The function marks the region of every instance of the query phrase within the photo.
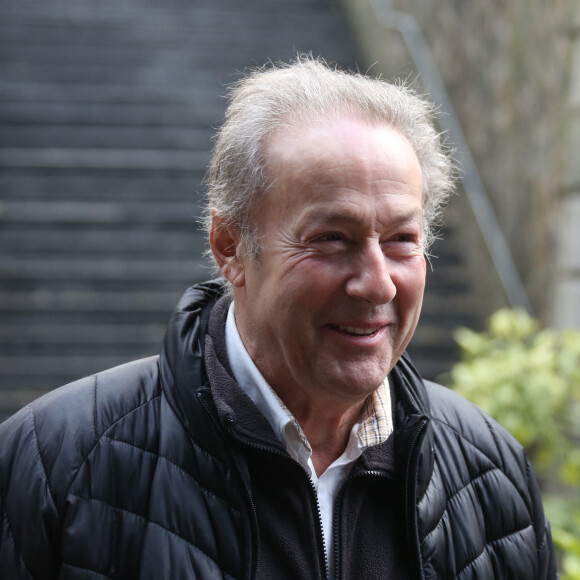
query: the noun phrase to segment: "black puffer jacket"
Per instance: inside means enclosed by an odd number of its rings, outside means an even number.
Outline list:
[[[231,378],[216,335],[205,336],[210,312],[222,289],[217,282],[188,289],[172,319],[161,356],[125,365],[65,386],[34,402],[0,426],[0,578],[5,579],[142,579],[169,580],[267,577],[305,579],[324,577],[326,572],[314,493],[303,470],[287,456],[266,422]],[[531,469],[521,449],[507,433],[475,407],[441,386],[423,383],[407,361],[401,360],[391,375],[396,397],[394,438],[362,455],[340,495],[336,515],[334,555],[339,578],[384,578],[398,570],[396,577],[530,580],[556,577],[550,534]],[[272,532],[273,516],[264,516],[264,506],[279,505],[279,530]],[[213,384],[221,372],[225,380]]]

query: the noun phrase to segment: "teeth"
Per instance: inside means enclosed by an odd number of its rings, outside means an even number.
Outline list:
[[[376,332],[377,328],[362,328],[346,326],[339,326],[339,329],[348,333],[358,335],[370,335]]]

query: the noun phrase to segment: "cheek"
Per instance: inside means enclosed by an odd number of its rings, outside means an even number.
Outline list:
[[[426,266],[424,260],[418,262],[411,268],[406,268],[402,269],[392,276],[397,287],[398,291],[399,300],[410,308],[415,305],[419,307],[421,306],[425,285]]]
[[[311,258],[305,258],[289,263],[289,267],[285,268],[278,280],[281,287],[283,287],[289,296],[295,296],[297,300],[308,302],[315,299],[319,294],[326,294],[337,288],[340,284],[341,276],[341,271],[336,265],[323,260],[315,260]]]
[[[275,307],[270,315],[277,315],[281,323],[280,331],[287,335],[293,332],[298,336],[309,337],[315,333],[320,321],[326,319],[328,311],[332,309],[338,300],[337,292],[340,287],[332,272],[323,267],[314,267],[311,263],[307,266],[304,261],[300,267],[293,270],[291,275],[286,276],[280,280],[277,288],[278,294]]]

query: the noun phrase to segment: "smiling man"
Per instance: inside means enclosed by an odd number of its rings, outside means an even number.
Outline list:
[[[232,89],[225,122],[216,141],[209,177],[208,229],[210,250],[224,278],[189,288],[172,317],[160,356],[128,364],[64,387],[30,405],[0,427],[0,485],[3,519],[0,540],[0,574],[6,578],[247,579],[479,578],[547,579],[556,577],[552,544],[533,474],[519,444],[481,411],[445,388],[422,380],[404,353],[419,319],[425,283],[425,257],[440,209],[451,189],[452,164],[432,123],[432,106],[405,87],[331,69],[321,62],[303,57],[291,65],[254,71]]]

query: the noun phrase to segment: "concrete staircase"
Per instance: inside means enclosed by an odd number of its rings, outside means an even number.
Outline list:
[[[74,379],[135,358],[157,353],[171,311],[185,287],[210,275],[203,256],[204,240],[196,225],[202,206],[203,177],[214,127],[218,125],[224,109],[223,85],[237,79],[236,71],[272,59],[288,60],[297,51],[311,51],[343,66],[355,66],[358,51],[339,7],[330,0],[247,0],[243,3],[221,0],[151,2],[147,0],[57,0],[53,2],[4,0],[0,5],[0,419],[46,391]],[[449,232],[451,243],[435,250],[442,258],[430,279],[431,289],[425,304],[425,316],[413,350],[419,365],[429,377],[449,367],[454,352],[448,329],[470,321],[471,303],[462,272],[460,244],[453,243],[453,230]]]

